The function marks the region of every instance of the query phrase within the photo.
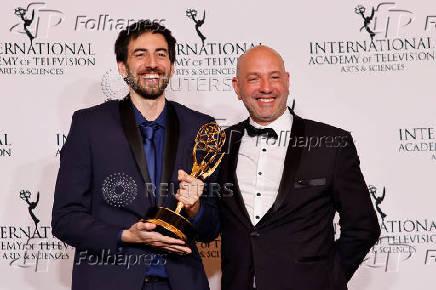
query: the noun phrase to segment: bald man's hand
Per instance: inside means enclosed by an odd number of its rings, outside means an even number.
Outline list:
[[[193,177],[182,170],[178,170],[178,179],[180,182],[179,188],[175,196],[177,200],[184,204],[184,208],[186,212],[190,218],[194,218],[198,213],[200,209],[200,197],[203,193],[204,187],[204,183],[199,179]]]

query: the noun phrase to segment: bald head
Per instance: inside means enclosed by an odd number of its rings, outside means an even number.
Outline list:
[[[232,85],[240,101],[241,99],[249,112],[253,121],[261,125],[266,125],[274,121],[285,112],[287,100],[289,93],[289,75],[285,70],[283,58],[273,49],[262,45],[250,49],[238,59],[237,68],[237,76],[232,79]]]
[[[239,78],[241,74],[245,72],[246,64],[252,62],[256,59],[262,59],[271,58],[276,61],[280,62],[283,73],[285,70],[284,62],[280,54],[275,50],[267,46],[263,45],[258,45],[248,50],[242,55],[238,59],[237,64],[237,68],[236,77]]]

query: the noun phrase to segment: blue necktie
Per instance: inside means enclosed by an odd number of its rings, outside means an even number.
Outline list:
[[[154,186],[158,185],[157,184],[156,175],[156,150],[153,138],[155,130],[160,126],[154,122],[145,122],[140,125],[140,129],[142,134],[144,144],[144,148],[146,157],[147,166],[150,179]],[[152,193],[155,194],[155,191]]]
[[[153,139],[155,131],[159,128],[159,124],[155,122],[144,122],[139,126],[141,131],[144,144],[144,147],[149,175],[152,182],[156,187],[157,182],[156,178],[157,178],[156,173],[157,169],[156,166],[156,160],[157,160],[155,144]],[[166,273],[164,268],[165,260],[159,255],[154,254],[150,265],[156,265],[148,268],[146,272],[148,276],[160,276],[164,273]],[[153,194],[156,195],[157,190],[154,190]]]

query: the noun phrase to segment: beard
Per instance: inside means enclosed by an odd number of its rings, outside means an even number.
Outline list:
[[[168,84],[169,80],[169,76],[162,71],[158,69],[148,69],[136,75],[133,74],[128,67],[126,68],[128,76],[124,78],[125,82],[139,95],[145,99],[154,100],[160,97],[164,92]],[[149,73],[155,73],[162,77],[158,80],[157,85],[151,87],[143,85],[142,80],[142,75]]]

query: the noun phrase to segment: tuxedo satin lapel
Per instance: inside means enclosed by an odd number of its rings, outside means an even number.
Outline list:
[[[172,105],[168,101],[167,106],[167,115],[165,135],[165,143],[163,157],[162,172],[161,179],[161,183],[165,183],[169,185],[170,180],[172,175],[174,171],[174,167],[176,159],[179,139],[179,123],[177,115]],[[161,206],[166,203],[168,196],[174,194],[170,190],[171,187],[168,186],[168,191],[164,191],[163,194],[159,194],[158,205]]]
[[[244,203],[244,201],[238,185],[238,181],[236,172],[238,160],[238,154],[241,142],[244,132],[244,127],[243,122],[236,124],[233,130],[229,132],[227,137],[229,141],[227,149],[227,168],[222,166],[220,170],[226,170],[225,174],[229,176],[228,180],[232,183],[233,195],[229,197],[222,197],[224,203],[233,210],[233,211],[243,222],[247,227],[251,228],[252,226],[250,218]]]
[[[128,96],[121,101],[119,106],[120,110],[120,116],[122,127],[135,159],[137,165],[146,184],[151,184],[150,176],[147,169],[146,160],[143,147],[143,143],[139,129],[136,123],[133,107]],[[154,195],[150,190],[147,194],[153,205],[154,203]]]
[[[276,199],[273,204],[270,212],[275,212],[281,207],[290,191],[290,188],[294,183],[295,176],[299,166],[303,149],[303,147],[299,146],[292,146],[294,138],[305,138],[305,133],[304,122],[301,118],[294,114],[292,110],[290,111],[293,115],[293,124],[292,126],[290,140],[284,162],[284,168]]]

